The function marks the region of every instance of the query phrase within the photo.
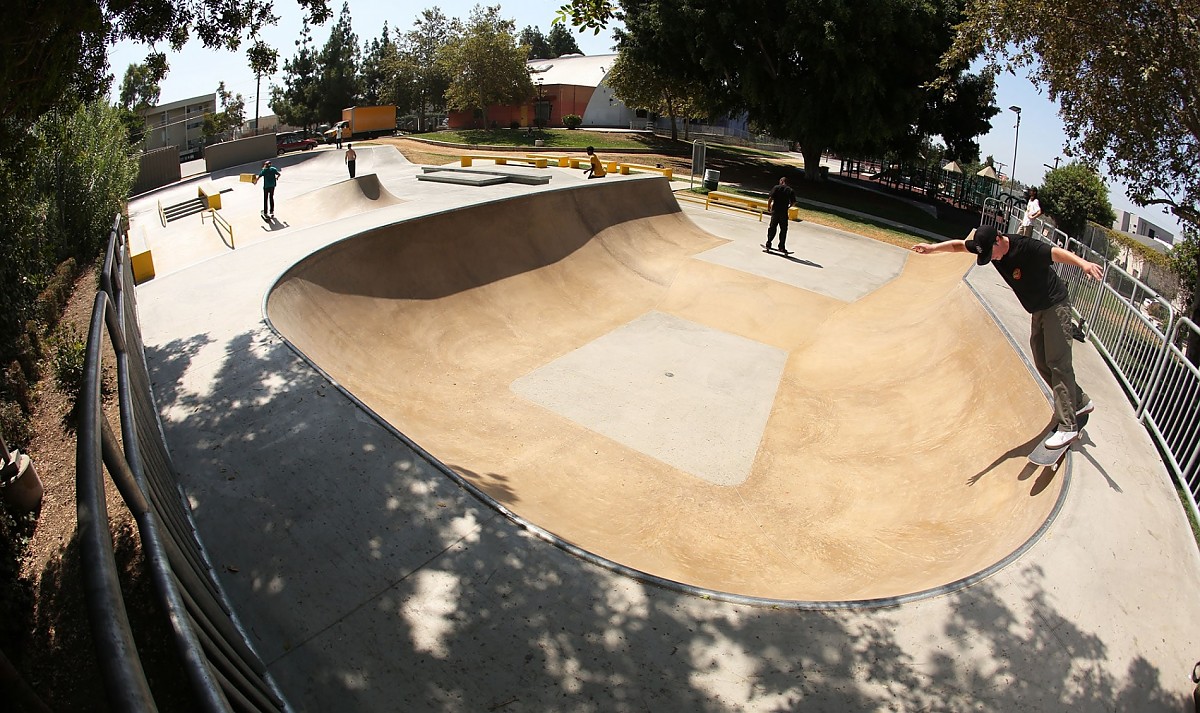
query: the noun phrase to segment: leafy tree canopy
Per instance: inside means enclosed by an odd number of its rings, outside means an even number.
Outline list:
[[[707,114],[704,103],[704,87],[698,82],[681,83],[652,65],[644,65],[624,54],[619,54],[605,79],[615,96],[628,106],[667,116],[672,119],[672,140],[678,139],[675,119],[679,117],[688,118]]]
[[[1148,0],[1133,3],[1121,0],[971,0],[947,62],[957,62],[982,50],[996,70],[1027,71],[1031,80],[1059,104],[1067,136],[1067,152],[1091,165],[1104,166],[1110,176],[1128,185],[1128,197],[1139,206],[1162,205],[1192,226],[1200,226],[1200,173],[1195,170],[1196,155],[1200,155],[1200,23],[1200,7],[1194,1]]]
[[[550,44],[549,39],[543,34],[539,28],[532,26],[526,26],[521,32],[518,39],[519,43],[529,48],[529,59],[548,59],[558,56],[553,53]]]
[[[399,114],[416,113],[416,129],[425,131],[427,114],[444,108],[446,92],[450,83],[449,70],[445,63],[438,60],[450,42],[462,34],[462,27],[458,19],[450,20],[437,8],[423,10],[410,31],[403,33],[397,27],[396,34],[397,53],[385,66],[391,101],[397,105]]]
[[[552,58],[570,54],[583,54],[573,34],[567,30],[565,26],[560,23],[554,23],[551,28],[547,38]]]
[[[1038,195],[1043,211],[1054,218],[1059,228],[1069,235],[1081,235],[1088,221],[1111,227],[1116,217],[1108,197],[1108,187],[1095,171],[1080,162],[1072,162],[1059,168],[1050,170],[1046,173]]]
[[[6,4],[6,16],[11,19],[0,27],[0,118],[7,128],[29,122],[54,107],[72,106],[77,101],[101,97],[110,84],[107,62],[108,45],[121,40],[132,40],[153,46],[164,42],[177,51],[193,36],[207,47],[235,50],[255,29],[278,22],[273,13],[273,0],[228,3],[211,0],[143,0],[116,2],[109,0],[15,0]],[[330,14],[325,0],[296,0],[309,22],[324,23]],[[156,82],[161,81],[168,69],[164,54],[154,52],[146,60]]]
[[[221,140],[231,138],[241,127],[244,121],[245,107],[244,99],[241,94],[234,95],[226,89],[224,82],[221,81],[216,92],[223,111],[205,114],[203,121],[203,132],[207,140]]]
[[[161,91],[159,81],[155,78],[155,74],[147,64],[132,64],[127,67],[121,86],[119,101],[122,108],[132,111],[138,111],[155,105],[159,99]]]
[[[958,0],[913,3],[909,0],[879,0],[865,13],[860,3],[844,0],[815,3],[802,0],[753,0],[736,4],[719,0],[622,0],[619,15],[626,29],[616,31],[620,51],[642,64],[655,66],[680,81],[701,82],[714,109],[733,114],[746,112],[753,123],[776,136],[800,143],[807,165],[817,161],[825,150],[880,153],[904,142],[917,146],[923,124],[944,128],[932,114],[938,107],[930,102],[930,83],[944,73],[938,62],[953,38],[953,25],[961,18]],[[944,88],[945,100],[971,119],[954,123],[968,128],[949,133],[956,144],[964,144],[959,135],[986,125],[994,107],[972,103],[989,97],[990,77],[970,86],[961,104]]]
[[[330,35],[319,56],[318,95],[318,113],[321,120],[332,122],[341,119],[343,109],[357,104],[361,93],[359,78],[360,53],[357,38],[352,29],[348,2],[344,2],[339,17],[331,29]]]
[[[396,56],[396,47],[391,38],[389,27],[385,21],[380,37],[373,39],[363,47],[360,71],[360,83],[363,103],[367,105],[379,105],[391,102],[386,66]]]
[[[297,52],[293,58],[284,61],[284,87],[271,86],[269,106],[282,123],[308,128],[318,123],[318,83],[319,71],[318,56],[312,45],[311,28],[306,22],[302,28],[299,39],[295,41]]]
[[[486,110],[489,105],[523,102],[534,95],[533,84],[526,67],[527,49],[516,41],[513,21],[500,18],[500,6],[484,7],[476,6],[460,37],[453,39],[444,49],[440,60],[447,69],[451,81],[445,95],[448,107],[458,110],[478,109],[484,112],[484,120],[487,121]]]

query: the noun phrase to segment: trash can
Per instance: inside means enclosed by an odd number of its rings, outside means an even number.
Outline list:
[[[719,181],[720,174],[719,170],[707,169],[704,175],[704,187],[709,191],[717,190]]]

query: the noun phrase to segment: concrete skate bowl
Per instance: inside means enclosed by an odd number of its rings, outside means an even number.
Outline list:
[[[499,508],[575,553],[644,580],[728,599],[815,608],[888,605],[964,586],[996,571],[1036,539],[1058,507],[1067,476],[1029,467],[1024,456],[1048,424],[1050,409],[1024,363],[963,281],[967,256],[910,257],[899,276],[861,299],[846,303],[696,257],[727,242],[700,229],[681,212],[665,180],[656,177],[544,192],[415,219],[355,235],[309,256],[280,277],[265,302],[270,324],[341,388]]]

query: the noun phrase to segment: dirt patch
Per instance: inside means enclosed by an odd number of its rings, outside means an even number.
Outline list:
[[[17,569],[1,583],[12,595],[4,600],[6,625],[0,635],[0,648],[15,668],[16,678],[0,679],[0,698],[13,703],[15,711],[40,711],[38,700],[51,710],[106,710],[105,695],[84,598],[77,531],[76,472],[77,439],[74,395],[57,384],[49,354],[39,367],[40,378],[34,389],[30,419],[31,441],[27,444],[8,444],[29,455],[45,490],[40,508],[31,513],[17,513],[6,507],[8,534],[25,546]],[[110,478],[104,477],[105,494],[119,577],[142,659],[150,663],[146,673],[156,693],[187,689],[172,648],[166,620],[159,609],[150,578],[145,573],[133,518]],[[97,289],[97,265],[91,265],[77,280],[59,324],[86,341]],[[102,409],[119,440],[120,425],[116,391],[115,355],[106,338],[102,350]],[[189,707],[185,701],[176,701],[172,710]]]

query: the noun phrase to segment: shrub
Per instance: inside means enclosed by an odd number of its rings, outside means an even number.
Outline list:
[[[59,264],[46,286],[39,294],[36,301],[36,314],[43,324],[52,325],[57,323],[71,296],[77,271],[76,261],[71,257]]]
[[[74,400],[81,389],[84,375],[86,351],[86,343],[74,327],[64,326],[57,329],[51,340],[51,358],[54,376],[60,387]]]
[[[15,400],[24,410],[30,410],[31,404],[29,384],[23,369],[19,363],[14,360],[3,370],[3,375],[0,381],[0,397]]]
[[[582,123],[582,117],[575,114],[567,114],[562,117],[562,121],[564,126],[569,129],[577,129]]]
[[[16,448],[20,445],[27,445],[33,436],[29,418],[19,404],[10,400],[0,400],[0,433],[3,433],[4,438],[10,449]]]
[[[509,128],[512,130],[519,130],[521,127],[519,121],[514,120],[510,122]]]

